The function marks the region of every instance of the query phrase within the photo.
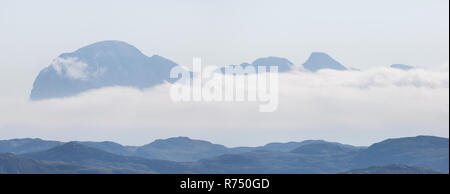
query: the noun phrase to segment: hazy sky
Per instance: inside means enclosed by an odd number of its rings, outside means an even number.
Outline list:
[[[39,1],[1,0],[0,5],[0,72],[9,72],[7,77],[18,77],[24,82],[13,81],[21,86],[30,88],[35,75],[54,58],[63,52],[71,52],[83,46],[97,41],[111,39],[125,41],[135,46],[147,55],[158,54],[169,58],[180,64],[189,65],[194,56],[202,57],[204,63],[218,65],[236,64],[269,55],[285,57],[297,64],[303,63],[312,51],[325,51],[346,66],[361,68],[378,65],[385,66],[395,63],[401,63],[417,66],[441,65],[448,62],[449,22],[449,0],[381,0],[375,1],[343,0],[293,1],[237,0],[217,1],[213,0],[173,1],[114,1],[108,0],[86,1],[82,0],[72,1]]]
[[[284,1],[246,0],[140,1],[83,0],[71,1],[44,0],[38,1],[0,0],[0,99],[2,106],[8,106],[11,111],[15,109],[7,99],[20,99],[18,106],[26,103],[33,81],[41,69],[49,65],[54,58],[65,52],[71,52],[86,45],[103,40],[122,40],[135,46],[147,55],[158,54],[183,65],[190,65],[193,57],[202,57],[203,63],[211,65],[224,65],[250,62],[259,57],[272,56],[286,57],[296,64],[302,64],[312,51],[324,51],[346,66],[367,69],[399,63],[431,69],[449,65],[449,0],[382,0],[372,1],[350,0]],[[438,118],[435,130],[429,134],[448,136],[448,108],[437,109],[443,102],[448,107],[448,73],[440,77],[437,82],[445,82],[437,90],[419,89],[407,90],[405,94],[417,95],[418,101],[436,116],[427,120],[420,130],[431,130],[433,119]],[[372,138],[356,140],[351,136],[334,136],[324,130],[307,137],[335,137],[339,140],[354,140],[353,143],[364,144],[384,138],[383,133],[374,134]],[[8,133],[8,126],[19,127],[20,118],[11,118],[0,123],[1,137],[21,136],[19,133]],[[428,80],[435,81],[435,77],[428,79],[429,73],[404,75],[414,81],[421,74],[421,82]],[[272,133],[267,133],[266,139],[262,138],[247,144],[259,144],[267,140]],[[216,136],[199,133],[198,137],[221,140]],[[359,95],[360,102],[370,97],[370,92]],[[313,126],[309,130],[325,128],[329,131],[331,126]],[[406,120],[421,116],[419,107],[414,117],[402,117]],[[345,99],[354,92],[361,94],[351,88],[350,93],[342,92]],[[236,145],[244,141],[233,142],[231,138],[222,142]],[[387,89],[380,93],[388,97],[393,93]],[[50,132],[43,136],[54,138],[61,137]],[[337,107],[342,102],[337,99],[330,99]],[[4,107],[0,107],[0,115],[8,115]],[[382,101],[375,101],[374,105],[382,108]],[[140,135],[129,135],[127,142],[133,142],[132,138]],[[388,127],[394,128],[401,125],[400,121]],[[277,137],[280,141],[285,137],[294,137],[289,135]],[[128,119],[125,123],[133,125],[133,120]],[[386,133],[399,136],[406,133]],[[33,109],[29,111],[38,114],[39,110]],[[396,98],[396,102],[403,102],[402,98]],[[318,108],[317,114],[326,110]],[[341,125],[339,127],[349,126],[348,122]],[[367,80],[357,77],[358,82]],[[376,122],[387,122],[388,118]],[[181,134],[174,132],[167,135]],[[81,134],[79,138],[87,138]],[[17,113],[11,115],[21,116]]]

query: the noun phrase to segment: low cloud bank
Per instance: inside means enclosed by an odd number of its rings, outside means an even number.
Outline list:
[[[367,145],[386,138],[424,134],[449,137],[449,71],[434,71],[419,69],[405,71],[389,68],[378,68],[361,71],[343,71],[323,70],[316,73],[301,72],[280,74],[279,107],[274,113],[259,113],[258,108],[259,102],[172,102],[169,96],[170,85],[168,84],[149,89],[141,90],[123,87],[112,87],[89,91],[71,98],[31,101],[0,96],[0,130],[2,139],[18,137],[36,137],[61,140],[110,140],[132,145],[139,145],[147,143],[157,138],[164,138],[174,136],[188,136],[193,138],[204,139],[230,146],[257,145],[277,141],[298,141],[306,139],[323,139],[358,145]]]

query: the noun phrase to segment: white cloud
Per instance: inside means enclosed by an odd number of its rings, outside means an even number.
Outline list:
[[[57,57],[52,61],[51,65],[60,76],[64,75],[72,79],[83,79],[81,80],[87,79],[87,70],[88,64],[82,62],[78,60],[79,59],[75,57],[71,57],[65,58]]]
[[[361,71],[338,71],[326,70],[315,73],[298,72],[280,75],[279,109],[272,113],[259,113],[258,108],[259,102],[185,102],[175,103],[170,100],[168,84],[143,91],[131,88],[113,87],[90,91],[75,97],[32,102],[14,98],[0,97],[0,129],[1,139],[17,137],[36,137],[65,140],[111,140],[127,144],[145,144],[157,138],[176,136],[188,136],[233,146],[242,145],[260,145],[268,142],[310,139],[324,139],[359,145],[366,145],[389,137],[412,136],[421,134],[428,135],[449,136],[449,73],[444,71],[413,70],[405,71],[388,68],[380,68]]]
[[[88,78],[95,77],[102,75],[106,70],[106,68],[104,67],[99,68],[89,71],[88,66],[89,68],[89,65],[83,62],[76,57],[71,57],[65,58],[57,57],[52,61],[51,66],[56,71],[58,75],[62,76],[66,76],[71,79],[80,80],[87,80]]]

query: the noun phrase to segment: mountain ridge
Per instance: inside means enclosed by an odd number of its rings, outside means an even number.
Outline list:
[[[186,69],[171,60],[155,54],[151,56],[147,56],[135,47],[125,42],[116,40],[105,40],[82,47],[72,52],[62,53],[52,61],[50,65],[41,70],[35,79],[30,94],[30,100],[40,100],[70,97],[92,89],[97,89],[105,87],[118,86],[134,87],[140,89],[149,88],[166,83],[173,83],[180,78],[170,78],[170,72],[173,67],[179,67],[188,73],[192,76],[192,72]],[[316,72],[323,69],[330,69],[339,71],[352,70],[352,68],[349,69],[324,52],[312,52],[308,59],[299,67],[287,59],[282,57],[271,56],[258,58],[251,63],[243,63],[239,65],[231,65],[220,68],[219,71],[225,73],[225,69],[239,67],[244,68],[250,66],[255,67],[255,73],[258,73],[258,67],[264,67],[277,66],[280,73],[296,71],[303,71]]]
[[[439,174],[443,173],[438,171],[419,167],[396,164],[391,164],[393,165],[380,166],[376,166],[360,169],[355,169],[343,172],[342,174]]]
[[[323,69],[329,69],[338,70],[340,71],[347,70],[347,68],[337,61],[327,54],[322,52],[313,52],[302,66],[307,70],[311,71],[312,72],[316,72]]]
[[[377,166],[383,166],[395,164],[414,166],[448,173],[448,138],[429,136],[417,136],[415,137],[393,138],[375,143],[368,147],[359,147],[333,142],[328,142],[321,140],[308,140],[300,142],[274,143],[269,143],[263,146],[253,147],[240,147],[228,148],[222,145],[200,140],[194,140],[187,137],[178,137],[156,140],[140,147],[149,146],[153,149],[160,149],[155,154],[178,156],[178,160],[167,160],[174,158],[150,157],[134,154],[139,147],[125,146],[112,142],[77,142],[59,143],[53,148],[21,154],[17,156],[41,161],[60,162],[70,165],[84,166],[90,169],[107,169],[107,172],[140,173],[338,173],[353,169],[362,169]],[[2,140],[0,145],[5,145],[8,150],[11,146],[7,145],[7,140]],[[45,140],[35,141],[40,145]],[[201,156],[193,160],[191,156]],[[13,138],[12,143],[20,141]],[[215,148],[219,148],[220,152],[215,152]],[[125,150],[135,150],[129,153]],[[0,146],[0,152],[4,149]],[[20,153],[24,151],[14,150]],[[24,139],[29,141],[34,139]]]
[[[53,161],[57,161],[84,166],[91,166],[97,168],[122,169],[128,169],[148,173],[173,173],[179,171],[183,171],[182,167],[175,162],[159,160],[153,160],[131,156],[126,156],[110,153],[99,149],[86,146],[76,142],[69,142],[44,151],[22,154],[21,156],[38,160]]]
[[[234,154],[258,150],[279,151],[287,152],[303,145],[315,143],[325,143],[328,141],[320,140],[306,140],[298,142],[287,142],[283,143],[277,142],[268,143],[262,146],[248,147],[227,147],[219,144],[215,144],[208,141],[202,140],[192,139],[188,137],[179,136],[165,139],[157,139],[147,144],[139,146],[131,146],[123,145],[110,141],[102,141],[98,142],[92,141],[74,141],[80,144],[106,151],[111,153],[128,156],[135,156],[150,159],[158,159],[184,162],[195,161],[207,157],[217,156],[223,154]],[[30,138],[21,139],[0,140],[0,153],[9,152],[19,154],[35,151],[41,151],[52,148],[58,145],[61,145],[68,142],[52,141],[45,142],[48,140],[37,139],[36,144],[29,145],[34,148],[30,150],[26,149],[23,150],[19,149],[14,150],[10,148],[17,141],[29,141]],[[354,146],[331,142],[327,142],[344,146],[354,147]]]

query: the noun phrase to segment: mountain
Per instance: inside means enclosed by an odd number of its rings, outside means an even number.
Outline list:
[[[22,156],[33,159],[51,161],[58,161],[73,164],[98,168],[130,170],[137,171],[143,173],[182,173],[187,171],[185,167],[175,162],[160,160],[152,160],[136,157],[117,155],[98,149],[86,146],[76,142],[69,142],[45,151],[23,154]]]
[[[70,142],[57,145],[47,150],[26,153],[18,156],[11,154],[0,154],[3,158],[0,162],[0,172],[11,173],[20,173],[24,172],[37,173],[184,173],[310,173],[371,172],[376,173],[385,171],[402,173],[403,165],[428,169],[439,172],[448,173],[449,142],[447,138],[428,136],[413,137],[390,139],[374,144],[368,147],[359,147],[320,140],[309,140],[300,142],[272,143],[257,147],[241,147],[231,148],[201,140],[195,140],[185,137],[180,137],[158,140],[143,146],[125,146],[112,142]],[[29,139],[20,140],[14,139],[1,142],[22,142]],[[27,145],[25,150],[29,150],[32,144]],[[39,140],[37,146],[46,140]],[[158,159],[169,159],[175,161],[162,160]],[[359,171],[353,171],[349,169],[356,169]],[[16,149],[19,153],[23,151]],[[157,159],[147,159],[152,157]]]
[[[131,156],[134,154],[137,148],[136,146],[124,146],[120,144],[110,141],[97,142],[89,141],[80,141],[76,143],[78,143],[82,145],[84,145],[88,147],[94,148],[105,151],[111,153],[120,155]]]
[[[153,142],[137,148],[134,154],[136,156],[158,159],[176,161],[195,161],[204,158],[216,156],[230,152],[227,147],[217,144],[213,144],[207,141],[199,140],[194,140],[187,137],[175,137],[162,140],[163,139],[156,140]]]
[[[226,154],[215,157],[198,160],[195,171],[202,173],[283,173],[291,174],[302,173],[337,173],[352,167],[350,163],[353,159],[363,148],[346,145],[332,142],[328,142],[321,140],[309,140],[301,142],[275,143],[267,144],[263,146],[255,148],[252,151],[233,154]],[[300,146],[292,148],[297,145]]]
[[[259,150],[260,149],[274,151],[290,152],[297,148],[303,147],[304,145],[317,144],[324,144],[337,145],[344,148],[353,149],[359,149],[363,147],[356,147],[349,145],[342,144],[333,142],[329,142],[322,140],[303,140],[305,141],[297,142],[277,143],[269,143],[263,146],[255,148],[255,150]]]
[[[253,73],[258,73],[258,67],[267,67],[265,68],[268,73],[269,69],[268,66],[274,66],[278,67],[278,72],[288,72],[294,69],[294,64],[287,59],[278,57],[271,56],[269,57],[259,58],[254,61],[250,64],[251,63],[243,63],[238,66],[236,65],[232,65],[225,67],[220,68],[220,73],[225,73],[227,67],[228,68],[232,68],[229,70],[232,70],[237,67],[241,67],[244,69],[248,66],[254,67],[255,72]]]
[[[134,87],[139,89],[148,88],[168,82],[173,83],[180,78],[170,78],[170,72],[173,67],[180,66],[170,60],[160,56],[156,55],[149,57],[145,55],[135,47],[125,42],[110,40],[108,41],[103,41],[88,45],[70,53],[63,53],[53,60],[49,66],[41,70],[35,79],[33,85],[30,95],[30,100],[37,100],[68,97],[76,95],[89,90],[105,87],[120,86]],[[272,56],[257,59],[251,63],[243,63],[239,65],[231,65],[227,67],[219,68],[223,74],[226,68],[242,67],[253,66],[257,72],[258,67],[263,67],[278,66],[278,72],[288,72],[295,69],[294,64],[287,59]],[[326,54],[319,52],[313,52],[309,58],[303,65],[304,69],[314,72],[324,69],[346,70],[346,68]],[[191,76],[194,74],[186,70]]]
[[[20,154],[29,152],[33,152],[45,150],[62,144],[62,142],[54,141],[48,141],[37,138],[34,139],[30,138],[25,138],[23,139],[16,139],[4,140],[0,140],[0,153],[11,153]]]
[[[254,61],[251,65],[256,67],[260,67],[277,66],[278,68],[278,72],[287,72],[292,70],[293,68],[293,63],[286,59],[285,58],[275,57],[272,56],[272,57],[259,58]]]
[[[112,153],[127,156],[133,156],[151,159],[168,160],[173,161],[184,162],[195,161],[204,158],[206,158],[228,153],[239,153],[252,150],[254,148],[240,149],[228,148],[219,144],[214,144],[208,141],[191,139],[187,137],[174,137],[166,139],[158,139],[148,144],[141,146],[124,146],[111,141],[97,142],[77,142],[80,144]]]
[[[430,136],[419,136],[415,137],[410,137],[393,139],[389,139],[372,145],[360,152],[356,158],[352,161],[355,165],[355,167],[362,168],[373,166],[380,166],[394,164],[401,164],[414,166],[418,166],[435,170],[438,170],[442,172],[449,172],[449,139],[445,138]]]
[[[303,64],[303,68],[312,72],[316,72],[322,69],[344,70],[348,69],[332,58],[327,54],[322,52],[313,52],[309,57],[305,63]]]
[[[319,143],[312,143],[303,145],[291,151],[293,153],[303,154],[314,155],[332,155],[345,154],[358,151],[360,150],[359,148],[350,146],[345,146],[337,143],[321,142]]]
[[[347,169],[351,168],[349,161],[357,154],[356,152],[338,155],[329,155],[325,154],[321,155],[313,154],[302,154],[290,152],[286,152],[262,150],[258,150],[249,152],[236,154],[226,154],[215,157],[200,160],[193,165],[195,167],[193,171],[200,173],[244,173],[257,174],[261,173],[280,174],[308,174],[312,173],[316,174],[325,173],[337,173]]]
[[[405,165],[393,164],[392,165],[382,166],[377,166],[361,169],[356,169],[343,172],[343,174],[441,174],[441,172],[424,168]]]
[[[5,154],[0,154],[0,174],[45,174],[49,173],[54,174],[87,174],[111,173],[115,173],[118,171],[111,171],[89,168],[77,165],[70,164],[61,162],[52,162],[36,160],[27,158],[9,153]],[[124,171],[125,174],[129,171]]]
[[[208,141],[191,139],[187,137],[174,137],[172,138],[155,140],[154,142],[141,146],[126,146],[110,141],[97,142],[89,141],[78,141],[79,144],[98,149],[111,153],[119,155],[140,157],[150,159],[157,159],[184,162],[192,161],[217,156],[224,154],[234,154],[258,150],[279,151],[283,151],[288,152],[302,145],[313,143],[326,142],[322,140],[307,140],[299,142],[275,143],[269,143],[263,146],[251,147],[237,147],[229,148],[219,144],[214,144]],[[64,142],[43,140],[38,138],[34,139],[28,138],[22,139],[0,140],[0,153],[10,153],[21,154],[46,150],[65,143]]]
[[[47,140],[43,140],[39,138],[21,138],[23,139],[18,139],[0,140],[0,153],[7,153],[22,154],[26,153],[42,151],[64,144],[64,142]],[[84,145],[120,155],[133,155],[133,154],[137,147],[135,146],[123,146],[117,143],[109,141],[98,142],[88,141],[80,141],[77,143]]]
[[[235,154],[226,154],[215,157],[199,160],[195,165],[195,172],[204,173],[315,173],[336,173],[343,172],[349,169],[358,169],[376,166],[383,166],[395,164],[413,166],[425,168],[438,172],[448,172],[448,138],[444,138],[428,136],[418,136],[405,138],[391,139],[374,144],[367,148],[361,147],[355,147],[336,143],[324,142],[312,143],[303,145],[289,152],[274,151],[266,150],[257,150]]]
[[[259,150],[276,151],[287,152],[303,145],[322,142],[327,142],[322,140],[307,140],[299,142],[275,143],[269,143],[263,146],[253,147],[241,147],[229,148],[219,144],[214,144],[207,141],[191,139],[187,137],[173,137],[175,138],[162,139],[156,140],[152,143],[137,147],[135,152],[130,155],[152,159],[157,159],[184,162],[195,161],[206,158],[210,158],[224,154],[236,154]]]
[[[157,55],[148,57],[133,46],[121,41],[102,41],[81,48],[71,53],[65,53],[60,55],[47,67],[41,70],[34,82],[30,97],[32,100],[36,100],[52,98],[69,97],[91,89],[112,86],[127,86],[139,88],[146,88],[167,82],[173,82],[177,79],[170,79],[169,75],[171,68],[177,66],[177,64],[167,59]]]
[[[309,144],[312,143],[322,143],[326,141],[320,140],[304,140],[306,141],[296,142],[278,143],[279,142],[273,143],[269,143],[263,146],[258,147],[255,149],[259,150],[263,150],[276,151],[288,152],[293,150],[303,145]]]
[[[412,66],[401,64],[394,64],[389,67],[402,70],[410,70],[415,68]]]

